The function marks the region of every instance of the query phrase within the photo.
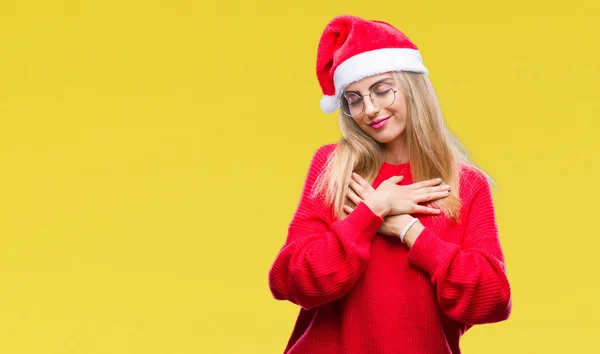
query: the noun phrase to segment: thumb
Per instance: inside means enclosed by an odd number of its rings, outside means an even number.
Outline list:
[[[401,176],[394,176],[390,177],[387,181],[391,182],[392,183],[396,184],[403,180],[404,176],[400,175]]]

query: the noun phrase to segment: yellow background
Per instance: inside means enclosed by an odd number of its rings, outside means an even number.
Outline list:
[[[268,270],[284,240],[313,151],[339,138],[336,115],[323,115],[319,109],[320,92],[314,71],[316,48],[323,26],[341,12],[388,21],[405,31],[419,45],[451,128],[472,153],[473,159],[493,177],[502,189],[494,193],[500,230],[513,292],[513,315],[507,322],[474,328],[462,338],[464,353],[599,353],[600,308],[598,214],[599,146],[598,83],[600,79],[598,43],[600,4],[596,1],[435,1],[183,1],[3,1],[0,10],[0,354],[150,353],[281,353],[294,324],[297,306],[272,300],[267,281]]]

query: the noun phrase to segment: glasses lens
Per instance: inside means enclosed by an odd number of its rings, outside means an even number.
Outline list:
[[[395,99],[395,94],[391,86],[384,84],[380,84],[373,88],[371,95],[375,105],[381,108],[384,108],[392,105]]]
[[[343,112],[347,115],[353,117],[357,116],[361,114],[364,108],[363,98],[355,93],[345,93],[342,98],[342,103],[341,107]]]

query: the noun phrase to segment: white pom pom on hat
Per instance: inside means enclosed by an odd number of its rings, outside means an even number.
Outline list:
[[[321,110],[326,113],[332,113],[336,111],[339,107],[339,102],[340,104],[339,98],[338,98],[334,96],[323,95],[321,98],[320,103]]]
[[[318,47],[316,68],[317,76],[323,95],[320,101],[320,107],[324,113],[334,113],[339,107],[341,94],[349,84],[370,76],[392,71],[407,71],[428,74],[417,47],[405,34],[386,22],[373,20],[366,20],[355,16],[344,15],[333,18],[327,25],[322,34]]]

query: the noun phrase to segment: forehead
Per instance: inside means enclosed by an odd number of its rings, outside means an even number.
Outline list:
[[[352,83],[346,87],[346,91],[360,91],[368,89],[371,85],[381,80],[386,79],[393,79],[392,73],[385,73],[371,76]]]

